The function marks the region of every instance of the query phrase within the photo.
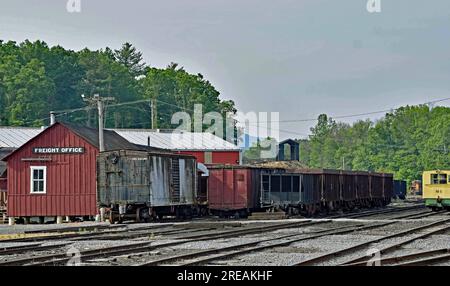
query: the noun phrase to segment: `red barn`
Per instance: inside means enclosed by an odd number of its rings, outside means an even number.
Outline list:
[[[65,123],[56,123],[43,131],[3,159],[7,164],[8,216],[13,217],[77,216],[93,216],[97,214],[96,180],[96,158],[99,152],[98,135],[98,130]],[[111,150],[126,149],[139,150],[139,147],[129,142],[114,132],[105,130],[105,150]]]

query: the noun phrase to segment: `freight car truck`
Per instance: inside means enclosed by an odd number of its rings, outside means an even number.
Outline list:
[[[110,223],[132,219],[138,221],[148,221],[168,215],[184,218],[190,217],[197,203],[196,185],[197,181],[197,164],[194,156],[174,154],[169,152],[152,152],[125,150],[102,152],[97,159],[98,207],[105,210],[105,217],[109,218]]]

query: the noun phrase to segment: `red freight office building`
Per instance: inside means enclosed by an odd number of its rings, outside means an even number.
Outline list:
[[[8,217],[15,217],[76,216],[93,216],[97,214],[96,181],[96,158],[99,152],[98,135],[98,130],[65,123],[56,123],[48,128],[3,159],[7,162]],[[129,142],[113,131],[105,131],[105,150],[127,149],[138,150],[139,147]]]

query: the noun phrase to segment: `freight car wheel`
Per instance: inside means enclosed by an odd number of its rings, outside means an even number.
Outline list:
[[[110,211],[109,216],[109,223],[112,224],[114,223],[114,218],[113,213],[114,212]]]

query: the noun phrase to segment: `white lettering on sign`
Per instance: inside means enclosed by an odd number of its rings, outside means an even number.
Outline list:
[[[36,154],[81,154],[85,152],[85,151],[84,147],[37,147],[33,148],[33,153]]]

